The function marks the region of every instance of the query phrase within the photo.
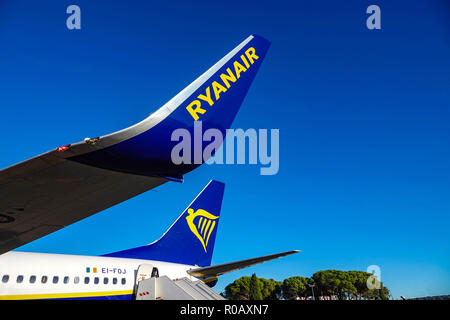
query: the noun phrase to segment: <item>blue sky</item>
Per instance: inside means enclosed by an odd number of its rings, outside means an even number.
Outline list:
[[[250,34],[258,33],[273,43],[233,124],[235,128],[280,128],[280,170],[276,176],[259,176],[259,165],[204,166],[186,175],[184,184],[169,183],[20,248],[25,251],[96,255],[143,245],[157,239],[211,178],[227,183],[213,262],[219,263],[299,248],[303,253],[223,276],[216,287],[218,291],[238,277],[256,272],[258,276],[280,280],[293,275],[311,276],[315,271],[327,269],[364,270],[370,265],[381,266],[381,278],[396,298],[445,294],[450,293],[450,125],[450,9],[446,1],[229,1],[225,2],[123,1],[0,1],[0,128],[2,153],[0,167],[5,167],[68,143],[117,131],[143,119],[171,98]],[[71,4],[80,5],[82,30],[70,31],[66,28],[66,7]],[[381,9],[381,30],[367,30],[365,8],[376,3]]]

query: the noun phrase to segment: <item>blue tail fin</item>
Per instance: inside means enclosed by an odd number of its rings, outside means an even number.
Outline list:
[[[160,239],[148,245],[104,255],[110,257],[115,257],[154,260],[192,265],[205,266],[211,265],[212,257],[218,225],[220,217],[220,213],[225,184],[224,183],[212,180],[208,184],[163,235]]]

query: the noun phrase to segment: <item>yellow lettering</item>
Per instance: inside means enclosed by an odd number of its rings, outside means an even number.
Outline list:
[[[236,78],[229,67],[225,70],[228,72],[228,75],[225,74],[221,74],[220,77],[222,81],[223,81],[227,88],[230,88],[230,85],[228,81],[236,82],[237,79]]]
[[[206,89],[206,96],[201,94],[197,96],[199,97],[198,98],[203,100],[209,103],[209,104],[211,107],[214,103],[211,97],[210,87],[208,86]]]
[[[201,103],[199,100],[195,100],[191,102],[186,108],[191,115],[194,119],[196,122],[199,118],[200,117],[196,114],[198,113],[203,114],[207,111],[201,108]],[[193,109],[193,105],[196,105],[195,109]]]
[[[220,92],[225,92],[228,90],[217,82],[215,80],[212,84],[213,90],[215,95],[216,101],[220,98]]]
[[[245,65],[247,69],[251,66],[250,65],[246,59],[244,55],[242,55],[240,56]]]
[[[256,61],[259,57],[255,54],[255,49],[253,47],[249,47],[251,48],[247,49],[245,53],[247,57],[251,63],[252,64],[253,64],[255,59]],[[253,59],[254,57],[254,61]]]
[[[233,65],[234,65],[236,76],[239,80],[240,76],[241,71],[242,72],[245,72],[246,70],[247,69],[238,62],[236,60]]]
[[[213,81],[211,85],[214,92],[215,97],[215,101],[220,100],[220,94],[227,91],[231,86],[230,82],[235,83],[240,77],[241,73],[246,71],[255,60],[259,59],[255,52],[255,47],[250,47],[245,51],[245,55],[241,55],[240,57],[245,66],[245,68],[239,61],[234,61],[233,65],[234,69],[234,74],[231,68],[226,68],[226,73],[222,73],[220,76],[221,80],[226,87],[220,84],[216,81]],[[199,94],[197,98],[201,100],[193,100],[186,108],[196,122],[199,118],[199,114],[204,114],[207,110],[201,108],[202,100],[206,102],[211,106],[213,106],[214,102],[211,95],[211,86],[208,86],[205,90],[205,94]]]

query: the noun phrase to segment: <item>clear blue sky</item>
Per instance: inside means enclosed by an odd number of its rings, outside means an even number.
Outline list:
[[[272,45],[233,125],[237,128],[280,128],[280,172],[274,176],[259,176],[259,166],[250,165],[204,166],[187,175],[183,184],[169,183],[20,248],[25,251],[96,255],[143,245],[157,239],[211,178],[226,182],[225,195],[213,263],[220,263],[299,248],[303,253],[223,276],[215,288],[219,291],[236,278],[256,272],[258,276],[280,280],[293,275],[311,276],[315,271],[327,269],[364,270],[370,265],[380,265],[382,280],[397,298],[401,295],[409,297],[450,293],[450,8],[447,1],[223,1],[219,2],[129,1],[40,1],[0,0],[0,143],[2,168],[65,144],[113,132],[138,122],[162,105],[250,34],[257,33],[270,40]],[[66,7],[78,3],[82,12],[82,30],[70,32],[66,27]],[[371,31],[366,28],[366,7],[375,3],[381,7],[381,30]]]

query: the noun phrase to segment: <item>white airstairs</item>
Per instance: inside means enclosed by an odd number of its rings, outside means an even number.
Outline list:
[[[192,281],[187,278],[172,280],[166,276],[160,277],[153,277],[146,279],[140,280],[137,285],[136,296],[136,300],[226,300],[225,298],[218,294],[204,283],[198,280],[196,281]]]

